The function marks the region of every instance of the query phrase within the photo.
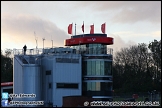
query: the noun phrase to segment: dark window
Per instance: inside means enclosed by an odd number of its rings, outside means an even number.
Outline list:
[[[51,75],[51,70],[47,70],[49,71],[46,71],[46,75]]]
[[[83,77],[83,80],[112,80],[112,77]]]
[[[9,94],[13,93],[13,88],[9,88],[11,89],[3,89],[3,92],[7,92]]]
[[[67,58],[56,58],[56,62],[59,63],[79,63],[79,59]]]
[[[52,88],[52,83],[49,83],[49,89]]]
[[[78,89],[78,84],[76,83],[57,83],[57,88],[71,88]]]

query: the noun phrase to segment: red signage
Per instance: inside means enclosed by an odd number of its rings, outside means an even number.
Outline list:
[[[93,36],[91,37],[86,37],[76,38],[66,39],[65,42],[65,46],[82,45],[80,44],[89,44],[96,43],[109,45],[113,44],[113,38],[111,37],[99,37]]]
[[[3,82],[5,83],[1,83],[1,87],[4,86],[13,86],[13,82]]]

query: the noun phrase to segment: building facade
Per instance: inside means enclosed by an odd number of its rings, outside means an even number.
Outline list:
[[[112,90],[113,86],[112,81],[112,49],[106,47],[113,44],[113,38],[109,37],[105,34],[85,34],[81,35],[71,36],[71,39],[65,39],[65,48],[61,47],[56,48],[34,49],[28,49],[25,55],[18,50],[15,49],[14,62],[14,74],[13,93],[17,94],[21,93],[28,94],[35,94],[37,98],[17,98],[14,100],[21,100],[40,101],[40,100],[44,101],[44,106],[48,106],[50,104],[61,107],[63,103],[62,102],[62,98],[65,96],[91,96],[94,100],[111,101],[112,99]]]

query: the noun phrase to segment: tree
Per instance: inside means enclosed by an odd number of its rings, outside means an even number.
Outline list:
[[[153,61],[154,67],[157,69],[154,69],[154,77],[153,75],[154,84],[160,84],[161,86],[161,39],[160,41],[154,40],[153,42],[149,43],[148,49],[149,48],[151,50]],[[156,86],[157,89],[162,89],[158,87],[160,86]]]
[[[7,49],[5,50],[5,54],[4,56],[2,52],[3,52],[1,49],[1,82],[12,82],[13,80],[13,60],[14,59],[10,58],[10,56],[12,52],[11,51],[13,50]]]

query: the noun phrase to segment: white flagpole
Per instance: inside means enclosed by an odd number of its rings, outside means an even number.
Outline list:
[[[84,20],[83,22],[83,38],[84,36]]]
[[[75,24],[75,36],[76,34],[76,22]]]
[[[72,24],[72,36],[73,34],[73,22]]]

